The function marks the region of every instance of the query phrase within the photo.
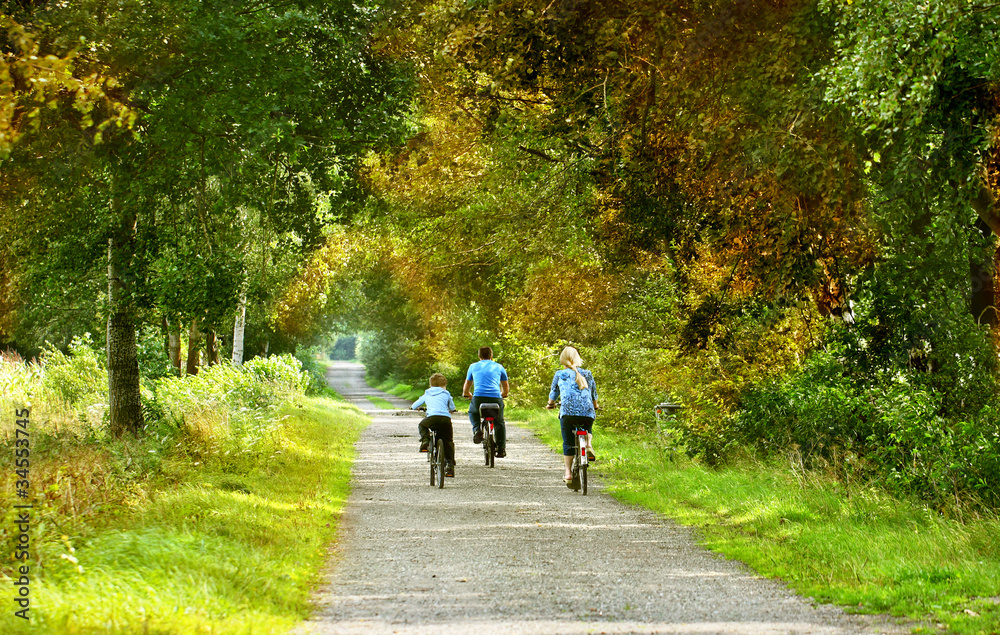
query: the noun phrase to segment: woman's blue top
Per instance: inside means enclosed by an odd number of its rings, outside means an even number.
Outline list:
[[[597,398],[597,390],[595,381],[590,371],[582,368],[578,369],[580,373],[586,380],[589,387],[581,390],[576,382],[576,373],[571,369],[566,368],[555,371],[548,399],[554,401],[561,398],[560,416],[569,415],[595,418],[594,402]]]

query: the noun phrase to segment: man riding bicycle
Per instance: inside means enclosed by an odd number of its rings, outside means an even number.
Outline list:
[[[473,443],[478,444],[483,440],[479,410],[480,403],[497,403],[500,408],[499,416],[494,422],[497,447],[496,458],[505,458],[506,433],[503,416],[505,399],[509,392],[509,379],[503,366],[493,360],[493,350],[487,346],[479,349],[479,361],[470,365],[463,387],[463,397],[471,398],[469,417],[473,430]]]

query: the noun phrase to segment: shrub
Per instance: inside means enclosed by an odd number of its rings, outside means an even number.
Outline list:
[[[298,348],[295,353],[295,357],[301,364],[303,371],[307,373],[309,379],[309,383],[306,389],[306,394],[313,395],[321,393],[327,386],[325,376],[326,368],[324,364],[319,361],[319,357],[322,353],[322,347],[316,346],[304,348]]]
[[[269,441],[278,424],[275,413],[281,405],[304,393],[309,383],[308,374],[302,371],[300,362],[289,354],[264,358],[256,358],[239,367],[226,363],[205,368],[196,376],[163,378],[155,383],[151,407],[159,408],[168,423],[183,431],[190,439],[193,451],[204,455],[256,452],[265,452],[270,446]]]
[[[849,375],[842,361],[826,350],[813,353],[800,371],[753,387],[744,394],[740,411],[732,417],[727,429],[732,441],[769,452],[796,447],[808,462],[832,463],[840,472],[855,467],[839,464],[845,456],[860,456],[869,478],[876,478],[898,492],[913,493],[939,506],[949,506],[972,494],[977,500],[997,502],[1000,489],[1000,434],[996,406],[988,405],[975,415],[956,418],[943,416],[944,398],[903,372],[880,374],[863,383]]]
[[[69,406],[82,408],[105,400],[107,389],[107,372],[103,353],[93,349],[93,340],[88,332],[81,337],[74,337],[68,348],[68,355],[49,345],[42,353],[41,360],[43,368],[43,387],[46,392]]]

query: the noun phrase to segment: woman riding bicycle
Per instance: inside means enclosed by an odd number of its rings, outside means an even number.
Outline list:
[[[557,399],[561,399],[560,418],[565,464],[564,480],[570,487],[572,480],[572,466],[574,455],[574,432],[576,428],[584,428],[588,434],[588,447],[592,438],[592,428],[597,409],[599,409],[596,383],[591,372],[582,368],[583,362],[575,347],[566,346],[560,356],[560,362],[564,367],[554,373],[546,408],[553,409]],[[588,451],[588,460],[592,461],[596,458]]]

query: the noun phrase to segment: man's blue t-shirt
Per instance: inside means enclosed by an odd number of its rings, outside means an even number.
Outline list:
[[[466,380],[474,382],[474,396],[501,397],[500,381],[508,381],[508,376],[503,366],[492,360],[482,360],[469,366]]]

